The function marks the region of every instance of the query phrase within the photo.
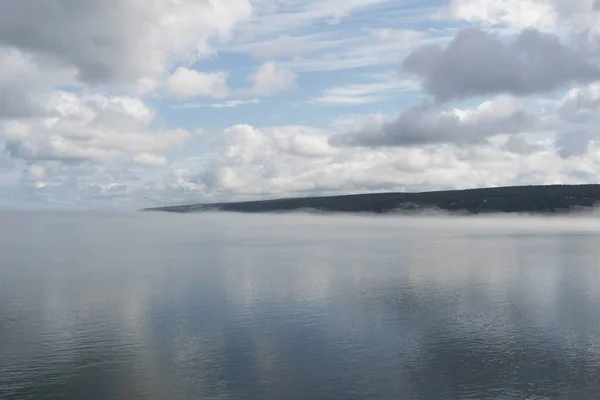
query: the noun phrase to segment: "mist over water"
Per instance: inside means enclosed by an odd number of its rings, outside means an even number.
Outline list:
[[[600,390],[600,219],[591,214],[548,218],[523,216],[447,217],[433,215],[416,217],[284,214],[280,215],[124,213],[1,213],[0,225],[0,399],[543,399],[592,399]]]

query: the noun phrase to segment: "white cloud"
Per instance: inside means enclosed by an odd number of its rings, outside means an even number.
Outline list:
[[[282,64],[297,72],[310,71],[327,71],[374,66],[397,63],[406,50],[414,41],[427,36],[426,33],[408,29],[394,29],[388,28],[416,18],[426,20],[430,11],[416,10],[402,6],[395,8],[392,0],[356,0],[352,1],[326,0],[315,2],[311,0],[280,1],[254,2],[255,14],[249,22],[241,25],[235,42],[225,47],[225,51],[242,52],[262,60],[278,59]],[[351,20],[346,24],[332,23],[346,20]]]
[[[253,104],[257,104],[261,101],[257,98],[246,100],[230,100],[219,103],[185,103],[178,105],[174,106],[174,108],[187,109],[202,108],[225,109],[230,108],[234,108],[245,105]]]
[[[600,117],[598,113],[600,106],[600,84],[595,83],[584,87],[577,87],[570,90],[567,93],[558,103],[558,111],[560,116],[564,119],[571,122],[581,122],[600,121]]]
[[[487,25],[507,27],[513,29],[533,28],[558,33],[568,30],[584,30],[588,28],[597,31],[598,15],[594,11],[594,0],[451,0],[450,11],[452,17],[475,23],[482,22]]]
[[[34,164],[29,167],[28,170],[30,176],[38,181],[43,179],[46,175],[46,172],[44,168],[40,165]]]
[[[323,0],[316,2],[312,0],[289,0],[282,1],[260,0],[255,2],[256,10],[256,16],[243,28],[243,34],[252,38],[277,35],[282,32],[288,32],[309,26],[314,23],[333,22],[338,22],[345,17],[349,17],[359,12],[375,9],[394,0]]]
[[[555,26],[558,17],[553,2],[549,0],[451,0],[451,8],[453,17],[468,21],[477,22],[481,21],[491,25],[503,25],[511,27],[520,28],[534,27],[541,29]]]
[[[598,111],[600,110],[600,85],[596,83],[587,86],[574,88],[567,92],[563,98],[557,102],[557,113],[561,120],[557,128],[556,139],[555,145],[558,152],[562,157],[567,158],[584,155],[591,151],[594,145],[600,141],[600,134],[597,128],[600,118]]]
[[[512,153],[524,155],[534,154],[532,153],[540,152],[544,150],[544,144],[532,142],[522,135],[516,134],[518,135],[509,135],[504,144],[502,148]]]
[[[407,91],[415,91],[419,89],[419,83],[408,79],[402,80],[395,77],[384,76],[372,81],[364,83],[356,83],[339,86],[326,89],[320,96],[310,99],[309,102],[333,105],[357,105],[380,102],[388,100],[395,95]]]
[[[445,37],[430,37],[426,32],[413,30],[378,29],[364,32],[357,35],[354,31],[339,38],[321,40],[318,44],[322,50],[309,57],[300,57],[284,63],[298,72],[317,72],[388,66],[393,65],[394,67],[417,46],[422,44],[444,42],[449,40]]]
[[[249,76],[249,80],[252,84],[251,93],[261,96],[266,96],[294,89],[297,85],[297,75],[293,71],[281,66],[276,61],[269,61],[262,64],[254,73]]]
[[[164,166],[168,163],[164,156],[148,153],[140,153],[135,155],[132,159],[135,164],[145,166]]]
[[[212,44],[214,39],[227,38],[236,25],[251,17],[251,4],[249,0],[200,1],[190,0],[123,0],[115,3],[102,0],[87,0],[74,7],[62,2],[29,0],[0,0],[0,46],[16,47],[25,52],[45,57],[75,68],[79,81],[88,84],[118,83],[128,85],[140,81],[145,82],[144,87],[153,78],[159,77],[179,62],[190,63],[214,51]]]
[[[181,98],[186,98],[202,96],[208,97],[221,98],[226,97],[228,93],[227,76],[224,72],[205,73],[183,67],[179,67],[175,71],[168,79],[168,86],[171,93],[175,96]]]
[[[215,132],[204,138],[217,150],[211,155],[182,162],[164,184],[152,187],[156,195],[162,198],[156,201],[176,203],[175,198],[192,202],[357,192],[437,189],[444,188],[464,188],[500,185],[546,183],[583,183],[600,171],[600,146],[596,143],[591,144],[589,153],[565,160],[552,151],[552,143],[532,141],[522,136],[517,136],[522,143],[509,143],[513,150],[507,151],[505,147],[512,136],[500,135],[488,143],[475,143],[462,146],[448,145],[377,149],[333,148],[326,143],[330,133],[309,127],[287,126],[268,128],[258,128],[246,125],[235,125],[222,132]],[[477,113],[484,114],[492,112],[487,106],[482,106]],[[475,111],[465,113],[464,118],[473,118]]]
[[[212,152],[174,162],[163,181],[150,180],[140,185],[126,175],[114,170],[84,168],[76,163],[65,176],[64,168],[57,172],[45,173],[44,188],[36,188],[36,194],[59,198],[77,195],[87,199],[100,197],[106,201],[122,201],[126,198],[142,200],[154,204],[164,204],[229,200],[287,196],[394,191],[428,190],[444,188],[464,188],[497,185],[559,183],[586,183],[600,171],[600,141],[591,141],[586,146],[586,151],[564,158],[553,150],[554,142],[545,140],[540,141],[528,136],[527,132],[508,135],[499,133],[486,142],[469,142],[460,145],[442,144],[394,148],[384,147],[378,149],[336,148],[329,145],[330,132],[306,126],[287,126],[260,128],[247,125],[235,125],[223,131],[206,131],[199,136]],[[492,103],[485,103],[473,109],[450,109],[445,112],[465,122],[509,116],[523,104],[511,103],[511,99],[501,98]],[[162,165],[162,155],[137,153],[132,156],[138,164]],[[37,161],[46,163],[44,167],[54,166],[57,162]]]
[[[193,135],[181,129],[161,130],[154,130],[151,126],[155,116],[154,112],[145,105],[141,99],[115,96],[109,97],[95,94],[78,96],[72,93],[57,91],[51,98],[46,106],[47,118],[16,122],[6,122],[0,126],[0,139],[7,141],[10,155],[14,158],[32,160],[55,160],[69,163],[79,161],[91,160],[99,162],[106,162],[125,154],[156,153],[179,147],[190,141]]]
[[[60,80],[69,81],[70,75],[68,70],[63,70],[51,64],[42,69],[37,65],[37,61],[34,57],[16,49],[4,49],[0,48],[0,119],[7,118],[23,118],[41,116],[44,112],[44,105],[48,100],[54,80]]]
[[[339,153],[339,150],[330,146],[328,142],[325,132],[312,128],[300,126],[285,126],[281,127],[269,128],[264,129],[265,133],[271,136],[276,147],[283,152],[300,157],[330,157]]]

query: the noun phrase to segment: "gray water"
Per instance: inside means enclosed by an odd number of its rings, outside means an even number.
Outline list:
[[[548,399],[596,399],[600,394],[600,218],[563,218],[503,217],[485,218],[203,214],[191,215],[150,214],[4,213],[0,215],[0,399]]]

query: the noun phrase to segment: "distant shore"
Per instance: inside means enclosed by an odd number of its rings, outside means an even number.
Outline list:
[[[387,213],[417,213],[430,210],[435,211],[469,214],[496,213],[514,213],[557,214],[592,209],[600,200],[600,185],[561,185],[504,187],[411,193],[385,193],[316,197],[283,198],[271,200],[183,205],[149,208],[143,210],[182,213],[216,211],[255,213],[300,211],[309,210],[319,212],[366,213],[382,214]]]

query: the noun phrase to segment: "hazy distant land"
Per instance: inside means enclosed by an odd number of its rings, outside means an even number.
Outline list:
[[[287,198],[271,200],[167,206],[147,209],[145,211],[161,211],[183,213],[209,211],[221,211],[254,213],[311,210],[326,212],[342,212],[346,213],[363,212],[378,214],[396,212],[412,213],[430,210],[471,214],[492,213],[519,213],[556,214],[588,209],[593,207],[600,201],[600,185],[562,185],[505,187],[413,193],[386,193],[315,197]]]

